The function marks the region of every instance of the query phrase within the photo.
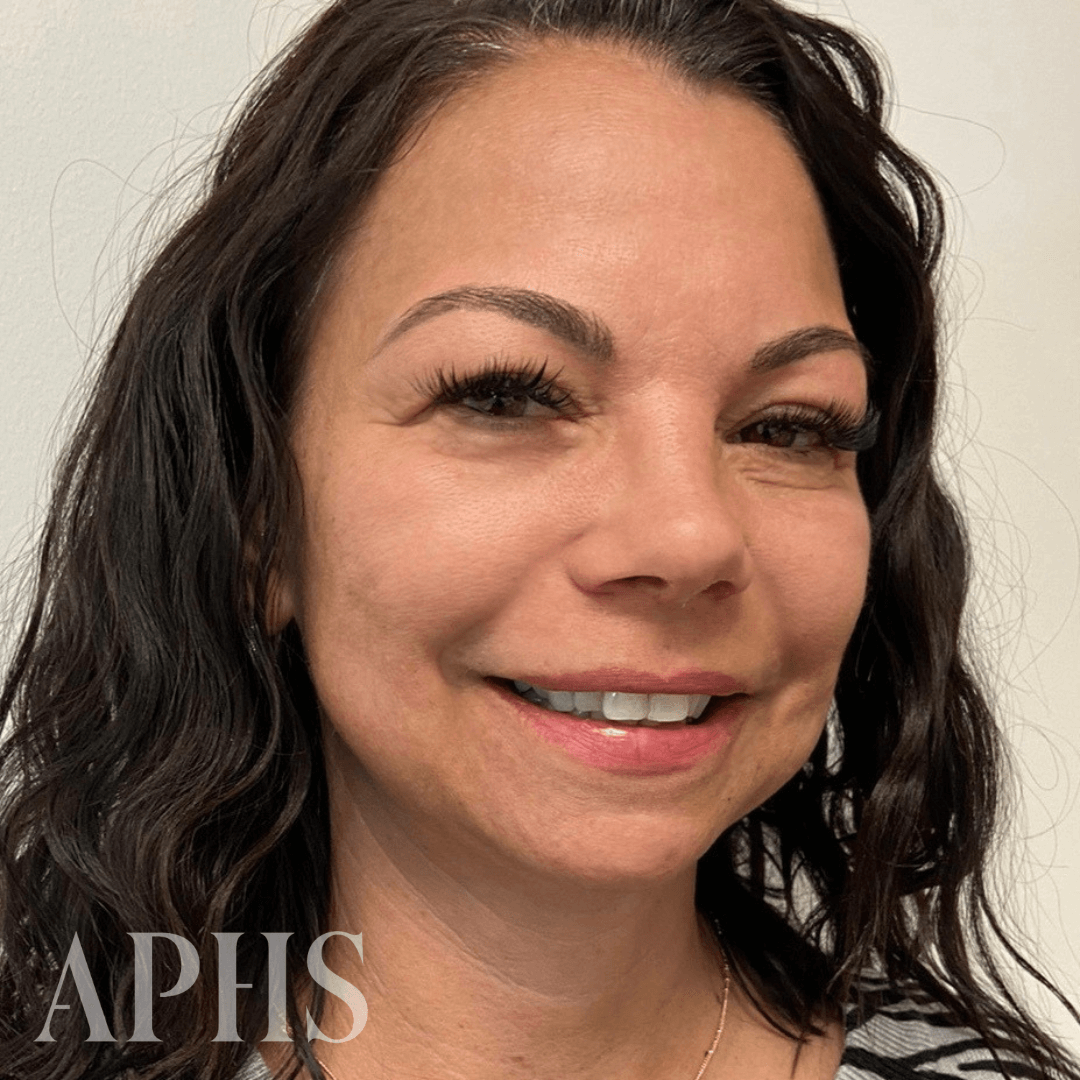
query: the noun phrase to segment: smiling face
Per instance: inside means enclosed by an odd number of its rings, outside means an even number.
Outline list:
[[[805,761],[821,732],[840,661],[863,600],[869,549],[868,518],[853,468],[867,401],[864,363],[851,334],[825,224],[811,183],[783,133],[761,108],[731,93],[699,90],[625,51],[579,44],[545,44],[450,101],[386,175],[336,268],[304,369],[291,432],[303,490],[302,535],[277,599],[280,619],[297,618],[324,716],[332,803],[432,839],[432,848],[599,883],[656,880],[687,871],[721,832],[777,790]],[[698,724],[640,727],[560,713],[514,693],[513,679],[549,691],[717,694]]]

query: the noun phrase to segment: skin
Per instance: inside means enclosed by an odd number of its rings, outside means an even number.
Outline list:
[[[869,554],[869,526],[850,451],[788,448],[745,440],[747,427],[784,404],[864,412],[867,376],[856,348],[832,347],[763,374],[747,367],[761,345],[808,326],[851,332],[825,225],[812,185],[782,131],[760,108],[732,93],[700,90],[630,53],[599,45],[547,43],[451,99],[388,172],[336,266],[304,370],[291,433],[305,501],[296,551],[273,597],[276,625],[298,621],[323,712],[331,806],[334,888],[330,926],[364,933],[364,964],[338,949],[329,962],[364,991],[371,1019],[359,1039],[315,1048],[339,1078],[693,1078],[716,1025],[723,968],[693,909],[694,864],[720,833],[779,788],[805,762],[822,729],[840,661],[863,600]],[[736,677],[748,694],[729,743],[691,768],[660,776],[617,775],[585,764],[539,738],[487,679],[581,671],[614,664],[663,675],[698,667]],[[600,364],[545,330],[493,312],[450,310],[385,342],[388,330],[416,302],[449,289],[480,285],[535,289],[597,315],[612,331],[612,358]],[[436,405],[416,387],[441,368],[473,373],[491,356],[546,361],[576,405],[569,417],[533,403],[519,421],[499,420],[465,405]],[[802,1048],[772,1031],[736,990],[709,1078],[832,1077],[842,1046],[837,1024]],[[351,1019],[333,1000],[323,1031],[344,1034]]]

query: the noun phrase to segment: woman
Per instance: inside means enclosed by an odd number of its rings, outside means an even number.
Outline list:
[[[990,947],[1006,943],[984,894],[983,870],[995,807],[999,750],[992,718],[958,643],[967,557],[961,526],[929,463],[936,387],[933,279],[941,241],[939,198],[926,175],[882,130],[879,72],[850,35],[767,0],[709,3],[368,0],[332,6],[265,81],[220,152],[212,192],[139,283],[67,459],[45,540],[37,603],[6,684],[4,981],[8,1076],[367,1076],[748,1078],[913,1075],[1078,1076],[1076,1066],[1005,991]],[[138,951],[165,933],[174,947]]]

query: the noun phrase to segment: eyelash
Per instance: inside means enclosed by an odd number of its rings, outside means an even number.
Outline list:
[[[572,396],[557,383],[560,372],[548,375],[548,361],[513,362],[499,357],[488,358],[481,370],[468,374],[459,374],[452,368],[438,371],[414,383],[414,389],[433,406],[448,405],[461,405],[492,420],[506,422],[521,421],[524,417],[500,416],[464,404],[469,398],[481,400],[498,397],[530,400],[561,415],[575,412]]]
[[[872,404],[862,416],[848,406],[834,401],[824,409],[802,405],[789,405],[781,406],[740,429],[738,442],[753,442],[742,437],[746,432],[768,426],[778,426],[784,434],[793,437],[805,434],[817,436],[821,441],[818,445],[806,447],[785,446],[781,443],[779,448],[804,454],[824,449],[859,452],[869,450],[876,442],[880,415]]]
[[[577,411],[572,396],[558,384],[559,371],[548,375],[548,361],[513,361],[493,356],[476,372],[461,375],[453,369],[437,371],[414,383],[414,389],[433,406],[459,405],[493,421],[510,424],[527,422],[528,418],[500,416],[464,404],[469,398],[481,400],[497,397],[530,400],[564,417]],[[778,427],[784,436],[793,438],[807,434],[816,436],[821,442],[811,447],[777,446],[797,454],[806,454],[825,449],[859,452],[870,449],[876,441],[879,417],[873,405],[861,416],[843,403],[833,402],[824,409],[802,405],[787,405],[778,407],[739,430],[737,442],[775,444],[765,440],[744,439],[747,432],[769,426]]]

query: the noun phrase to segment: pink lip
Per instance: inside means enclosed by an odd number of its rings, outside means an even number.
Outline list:
[[[708,757],[718,754],[733,738],[748,699],[740,694],[725,701],[711,703],[703,721],[694,725],[673,725],[667,728],[620,725],[614,722],[585,719],[547,709],[525,700],[500,682],[492,684],[534,731],[545,741],[586,765],[612,773],[642,776],[665,775],[689,770]],[[580,682],[574,682],[575,689],[584,689]],[[545,688],[559,689],[542,682]],[[603,684],[610,689],[612,682]]]
[[[723,696],[746,692],[746,688],[733,678],[720,672],[688,670],[668,676],[660,676],[627,668],[611,667],[566,674],[516,675],[515,678],[546,690],[593,692],[616,690],[633,693],[678,694],[704,694]]]

